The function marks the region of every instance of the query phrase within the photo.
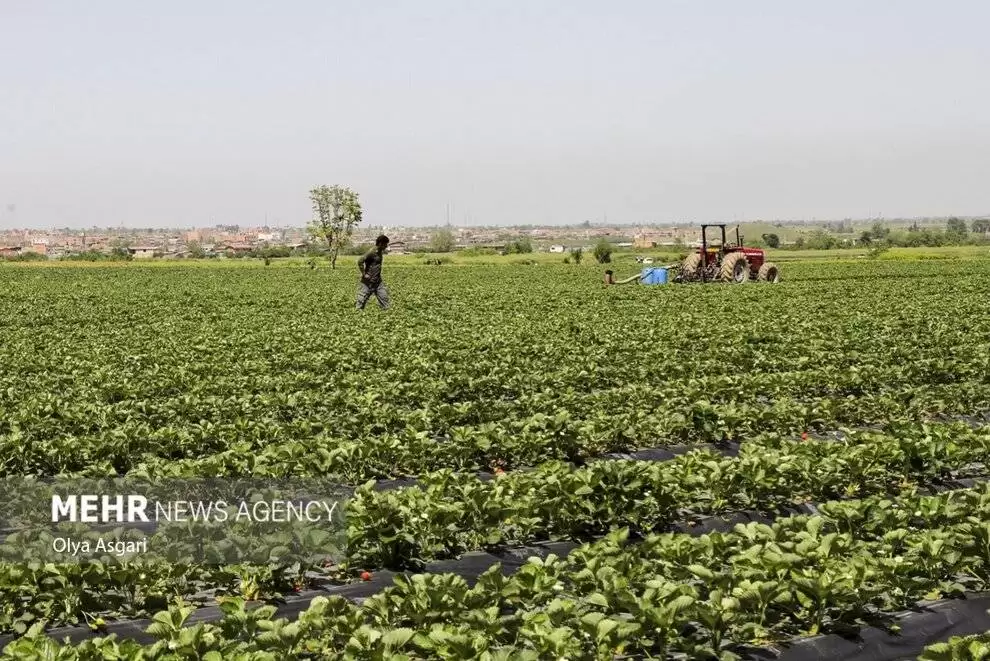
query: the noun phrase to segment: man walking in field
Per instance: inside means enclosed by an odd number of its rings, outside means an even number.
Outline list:
[[[361,273],[361,278],[356,301],[356,309],[363,310],[370,296],[374,295],[382,309],[387,309],[389,305],[389,297],[387,289],[381,278],[381,273],[384,253],[389,243],[388,236],[381,235],[376,238],[376,248],[365,255],[358,262],[358,267]]]

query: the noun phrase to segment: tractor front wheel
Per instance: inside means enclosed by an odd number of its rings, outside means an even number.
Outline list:
[[[763,264],[759,270],[757,278],[758,280],[772,283],[778,283],[780,280],[779,270],[776,264],[769,262]]]
[[[749,266],[745,254],[738,252],[728,254],[723,258],[720,271],[720,280],[727,282],[744,283],[749,277]]]
[[[685,258],[681,265],[681,273],[683,279],[690,280],[697,279],[699,276],[701,265],[701,255],[698,253],[692,253]]]

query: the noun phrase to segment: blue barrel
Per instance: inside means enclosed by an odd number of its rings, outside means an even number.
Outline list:
[[[648,267],[643,269],[640,280],[642,284],[651,285],[661,285],[667,283],[667,269],[663,267]]]

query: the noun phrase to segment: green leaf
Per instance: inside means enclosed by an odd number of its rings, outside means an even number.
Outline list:
[[[686,567],[689,572],[706,582],[712,582],[715,578],[715,573],[708,569],[708,568],[698,564],[691,564]]]
[[[386,648],[392,650],[403,647],[412,639],[416,632],[408,628],[399,628],[386,631],[382,638],[382,642]]]

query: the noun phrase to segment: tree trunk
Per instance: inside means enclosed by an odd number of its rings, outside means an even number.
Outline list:
[[[335,270],[335,267],[337,259],[337,250],[335,249],[331,251],[331,266],[332,270]]]

